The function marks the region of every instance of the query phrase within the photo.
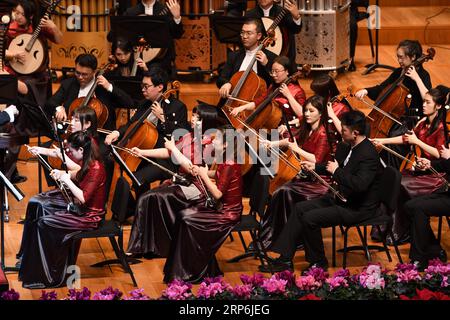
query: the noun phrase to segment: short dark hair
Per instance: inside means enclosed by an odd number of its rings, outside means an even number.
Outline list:
[[[293,69],[293,65],[288,57],[284,56],[278,56],[274,59],[273,63],[277,63],[283,66],[283,68],[289,72],[290,75],[296,71]]]
[[[83,67],[87,67],[93,69],[91,70],[96,70],[98,65],[97,58],[93,55],[88,53],[84,53],[79,55],[78,55],[75,60],[75,64],[77,65],[77,64]]]
[[[359,135],[367,135],[367,126],[366,117],[363,112],[362,112],[358,110],[352,110],[347,112],[343,113],[340,119],[342,124],[350,128],[351,130],[355,130],[359,132]]]
[[[260,19],[250,18],[249,18],[245,20],[244,24],[255,24],[256,26],[256,31],[259,33],[263,33],[263,29],[264,27]]]
[[[218,109],[217,107],[204,103],[200,103],[200,104],[194,107],[192,111],[192,113],[196,113],[198,116],[202,121],[202,134],[204,134],[207,130],[215,128],[217,128],[219,123],[218,117],[219,119]]]
[[[166,90],[169,79],[167,72],[165,70],[158,66],[153,66],[147,71],[143,72],[143,77],[147,77],[151,78],[151,80],[154,86],[157,86],[161,84],[163,85],[163,90],[165,91]]]
[[[313,90],[315,94],[319,95],[325,99],[325,105],[328,101],[328,100],[340,94],[339,90],[333,78],[327,73],[322,73],[314,77],[314,78],[310,85],[311,90]]]
[[[416,60],[422,56],[422,47],[419,41],[415,40],[404,40],[399,43],[397,50],[400,47],[404,49],[406,55],[412,59]]]
[[[18,0],[15,6],[15,8],[20,5],[23,9],[24,11],[24,15],[27,20],[28,24],[30,24],[35,28],[37,27],[38,21],[37,11],[35,3],[33,1],[25,0]]]

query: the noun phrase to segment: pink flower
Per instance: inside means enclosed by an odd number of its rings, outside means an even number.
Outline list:
[[[250,284],[254,287],[258,287],[262,285],[265,279],[265,277],[263,274],[259,273],[256,273],[252,276],[251,276],[244,274],[241,275],[240,278],[244,285],[245,284]]]
[[[422,279],[419,272],[414,264],[398,264],[395,269],[395,271],[397,278],[397,282],[402,282],[419,281]]]
[[[321,281],[317,281],[315,277],[312,275],[304,275],[306,276],[301,276],[296,279],[296,284],[298,288],[305,291],[314,290],[319,288],[323,285]]]
[[[277,275],[273,275],[270,279],[265,279],[261,287],[265,289],[268,293],[273,294],[284,294],[286,291],[286,285],[288,281],[282,279],[278,279]]]
[[[237,298],[242,299],[248,299],[252,296],[251,295],[253,288],[250,284],[246,284],[244,285],[237,285],[232,289],[233,293]]]
[[[328,278],[329,274],[319,267],[312,267],[305,272],[305,276],[309,276],[310,275],[314,277],[317,281],[322,282],[323,282]]]
[[[326,279],[326,283],[328,283],[331,291],[339,287],[347,287],[349,286],[347,278],[339,276],[333,276],[335,277]]]
[[[380,265],[374,264],[370,264],[368,267],[364,268],[363,272],[359,275],[359,281],[362,286],[371,290],[376,289],[381,289],[385,287],[385,282]]]
[[[168,287],[163,291],[162,296],[164,298],[170,300],[185,300],[191,297],[192,297],[192,295],[191,291],[192,285],[177,279],[175,279],[169,283]]]
[[[218,277],[214,278],[205,278],[205,282],[204,280],[200,285],[197,295],[198,295],[198,297],[209,299],[208,298],[216,297],[215,296],[228,291],[232,291],[232,289],[231,285],[230,285],[224,281],[222,277]]]
[[[130,296],[129,297],[125,297],[124,300],[151,300],[149,296],[148,296],[144,293],[144,289],[136,289],[129,292]]]

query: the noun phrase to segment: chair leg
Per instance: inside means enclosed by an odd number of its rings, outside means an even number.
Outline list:
[[[109,237],[111,244],[116,254],[117,258],[121,261],[123,268],[125,272],[129,273],[133,283],[134,287],[137,287],[137,283],[134,276],[133,272],[130,266],[129,265],[124,252],[119,247],[114,236],[110,236],[112,237]]]
[[[333,226],[332,229],[332,266],[335,267],[336,267],[336,226]]]
[[[394,235],[391,228],[389,228],[389,234],[392,240],[394,248],[396,252],[397,258],[398,256],[399,263],[403,264],[403,261],[400,252],[398,248],[397,241],[395,240]]]
[[[440,216],[438,218],[438,227],[437,238],[439,244],[441,241],[442,224],[442,218],[444,217]]]
[[[382,237],[382,241],[384,249],[388,258],[388,261],[391,262],[392,262],[392,258],[390,254],[389,249],[386,242],[386,237]],[[376,225],[377,231],[378,229],[379,234],[382,234],[381,229],[379,225]]]
[[[361,241],[365,252],[366,257],[368,261],[371,261],[371,256],[368,248],[366,239],[364,237],[359,226],[356,227],[357,230]]]
[[[249,251],[244,238],[243,237],[242,232],[240,231],[238,231],[238,235],[239,237],[245,252],[248,252]]]
[[[231,232],[229,235],[229,237],[231,242],[235,241],[234,240],[234,238]]]
[[[344,230],[344,241],[343,258],[343,269],[347,268],[346,267],[347,250],[348,230],[350,228],[346,227]]]
[[[258,257],[260,261],[262,266],[266,266],[266,260],[270,273],[272,274],[274,273],[272,269],[271,264],[268,260],[269,260],[267,254],[267,253],[263,245],[259,240],[258,236],[256,235],[255,231],[250,231],[250,233],[252,240],[253,241],[256,255],[255,258]]]

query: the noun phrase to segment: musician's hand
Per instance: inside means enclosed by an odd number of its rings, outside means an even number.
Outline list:
[[[64,171],[56,169],[54,169],[50,172],[50,176],[56,180],[63,181],[63,182],[67,182],[67,179],[70,180],[70,175]]]
[[[256,53],[256,60],[260,62],[263,66],[266,66],[268,62],[268,59],[266,55],[263,51],[262,52],[261,50]]]
[[[410,66],[406,72],[405,75],[409,77],[416,82],[421,79],[417,72],[414,66]]]
[[[159,102],[156,101],[152,103],[151,109],[153,114],[160,120],[164,122],[165,120],[164,116],[164,112]]]
[[[199,173],[199,167],[196,165],[191,165],[190,168],[190,172],[192,176],[197,176]]]
[[[174,150],[176,147],[175,142],[173,137],[173,135],[169,141],[168,139],[164,137],[165,142],[164,144],[165,148],[169,150],[170,151]]]
[[[419,141],[419,140],[415,134],[414,131],[411,131],[407,132],[402,136],[404,144],[405,143],[411,144],[413,145],[417,145]]]
[[[109,89],[111,85],[111,84],[104,76],[100,75],[97,77],[97,81],[98,85],[103,87],[104,89],[109,90]]]
[[[181,11],[179,3],[178,4],[177,0],[170,0],[166,1],[166,4],[173,16],[175,20],[176,20],[180,19],[181,15]]]
[[[133,147],[131,150],[132,152],[136,154],[136,156],[144,156],[143,151],[142,149],[141,151],[141,149],[137,147]]]
[[[144,71],[148,71],[148,68],[146,64],[143,60],[144,59],[138,58],[136,59],[137,65],[140,68]]]
[[[362,90],[358,90],[355,94],[355,97],[359,99],[359,100],[363,100],[363,99],[368,93],[369,92],[365,89],[360,89]]]
[[[307,160],[301,162],[301,164],[302,168],[308,171],[312,171],[315,170],[315,163],[310,161],[305,161]]]
[[[439,151],[440,155],[441,158],[445,159],[449,159],[450,157],[450,142],[448,148],[443,145],[442,144],[442,149]]]
[[[225,83],[219,90],[219,94],[221,98],[227,98],[229,96],[232,86],[232,84],[230,83]]]
[[[23,64],[27,61],[25,60],[26,58],[26,53],[23,51],[15,53],[13,55],[13,60],[19,63]]]
[[[278,130],[279,135],[282,136],[283,136],[284,133],[287,132],[287,126],[283,124],[284,125],[280,125],[277,130]]]
[[[35,156],[37,155],[46,154],[48,149],[46,148],[35,146],[28,148],[28,150],[31,154]]]
[[[334,174],[335,170],[339,167],[339,165],[336,160],[332,161],[328,161],[328,162],[326,166],[326,170],[332,174]]]
[[[64,107],[65,106],[58,106],[56,109],[55,117],[58,122],[62,122],[67,120],[67,116],[66,111]]]
[[[199,166],[197,166],[198,174],[202,179],[208,179],[209,177],[208,178],[208,173],[209,169],[207,164],[206,163],[205,167]]]
[[[417,169],[424,171],[429,169],[431,166],[431,161],[429,159],[423,158],[418,158],[417,161],[416,166],[417,164]]]
[[[288,87],[285,83],[282,83],[280,87],[280,93],[288,99],[292,97],[293,97],[291,92],[290,91]]]
[[[378,147],[377,146],[383,145],[383,144],[382,140],[375,138],[373,139],[369,139],[374,145],[374,146]]]
[[[242,106],[238,106],[240,107],[236,107],[231,110],[230,114],[235,117],[236,117],[242,112],[246,110],[246,108]]]
[[[284,140],[280,141],[280,145],[281,145],[285,144],[282,142],[286,141],[289,149],[298,153],[299,153],[301,149],[298,145],[296,141],[292,142],[288,139],[282,139]]]
[[[298,20],[300,17],[300,12],[295,1],[290,0],[286,0],[284,5],[286,9],[290,12],[294,20]]]
[[[105,143],[106,145],[110,145],[114,142],[117,141],[120,135],[120,133],[116,130],[112,132],[105,137]]]
[[[335,114],[333,107],[333,104],[330,102],[328,102],[327,105],[327,111],[328,115],[330,118],[336,115]]]
[[[42,28],[44,29],[53,30],[58,29],[54,22],[46,16],[42,18]]]

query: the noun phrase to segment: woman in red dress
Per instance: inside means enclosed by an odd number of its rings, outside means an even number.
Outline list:
[[[434,160],[440,158],[440,152],[446,144],[447,131],[446,126],[446,110],[445,108],[446,94],[435,87],[425,94],[423,105],[423,111],[424,117],[418,122],[413,131],[408,132],[401,136],[386,138],[377,138],[372,140],[376,144],[408,144],[416,150],[418,147],[422,153],[421,157],[430,160]],[[443,180],[429,171],[414,170],[414,167],[409,170],[402,170],[402,190],[399,199],[399,206],[397,210],[393,215],[394,223],[392,228],[394,236],[399,243],[406,242],[409,240],[409,221],[403,209],[403,204],[408,200],[415,197],[430,194],[440,189],[443,185]],[[371,238],[378,240],[379,236],[373,233]],[[390,243],[393,240],[388,239]]]
[[[290,181],[279,187],[273,194],[262,220],[262,231],[260,236],[266,249],[274,242],[281,232],[289,216],[294,209],[296,203],[300,201],[309,200],[320,196],[327,192],[328,188],[308,177],[304,178],[297,176]],[[304,160],[315,163],[325,163],[331,159],[331,152],[333,148],[328,129],[327,120],[328,122],[327,110],[322,97],[318,96],[311,96],[305,103],[304,114],[300,126],[298,144],[287,139],[275,142],[281,146],[288,145],[290,149],[300,155]],[[325,181],[330,178],[324,177]]]
[[[52,175],[55,179],[65,184],[73,196],[73,202],[71,206],[59,189],[39,194],[33,197],[28,204],[22,240],[21,264],[20,265],[19,278],[24,288],[37,288],[58,287],[64,285],[67,277],[67,268],[76,263],[76,244],[71,240],[74,235],[85,230],[92,230],[97,228],[105,213],[105,194],[104,190],[106,178],[105,170],[99,154],[97,145],[92,136],[85,132],[80,131],[70,135],[68,139],[68,148],[72,158],[81,164],[79,170],[66,172],[58,170],[53,170]]]
[[[173,158],[180,166],[179,173],[189,180],[194,180],[188,187],[177,182],[166,181],[161,185],[141,195],[138,200],[133,223],[128,244],[128,253],[135,255],[144,255],[147,259],[155,256],[168,257],[170,244],[174,236],[176,219],[180,211],[193,205],[205,201],[205,197],[197,180],[191,176],[191,166],[197,164],[201,165],[203,161],[212,151],[212,138],[206,133],[211,129],[217,127],[217,121],[218,113],[215,107],[202,104],[194,108],[191,119],[192,132],[185,134],[176,144],[173,149],[173,140],[166,141],[165,148],[142,150],[138,148],[131,149],[136,153],[151,158]]]
[[[239,222],[243,207],[242,202],[242,185],[241,166],[235,162],[234,156],[236,148],[235,140],[236,136],[235,131],[232,126],[226,126],[219,129],[213,141],[215,158],[217,165],[217,170],[208,170],[208,166],[193,166],[192,173],[201,180],[203,187],[212,198],[221,204],[215,207],[207,206],[204,201],[182,210],[178,214],[175,233],[172,241],[169,255],[164,268],[164,281],[169,282],[174,279],[180,279],[191,282],[198,282],[205,277],[214,277],[223,274],[218,265],[215,254],[226,239],[235,225]],[[214,177],[215,183],[210,180]],[[231,152],[226,151],[233,148]]]

